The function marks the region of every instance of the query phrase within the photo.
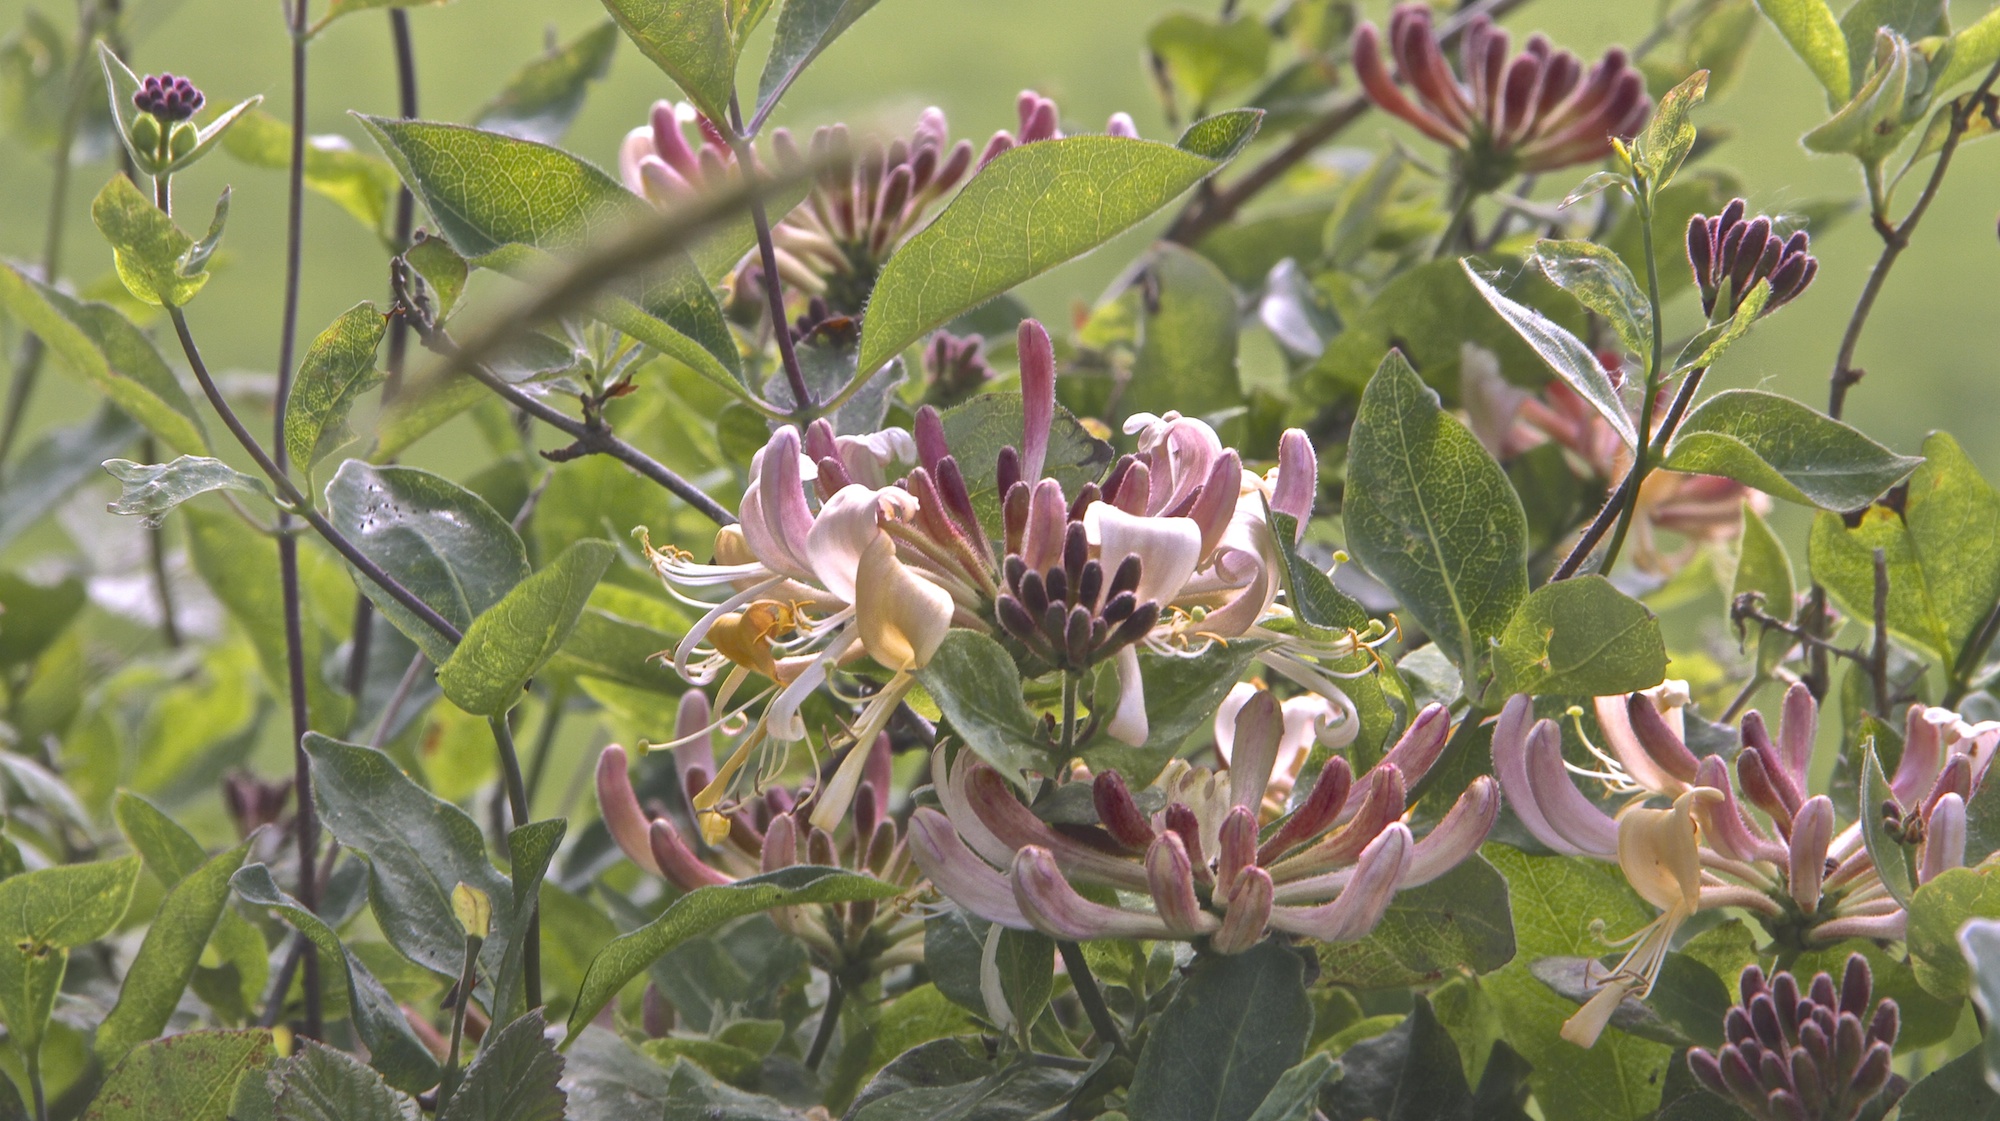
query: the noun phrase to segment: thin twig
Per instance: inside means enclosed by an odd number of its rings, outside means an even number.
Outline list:
[[[501,762],[514,828],[518,828],[530,822],[526,789],[511,732],[504,714],[489,719],[489,724]],[[541,1007],[540,945],[539,904],[530,909],[524,936],[523,961],[523,984],[527,1005],[531,1009]]]
[[[795,414],[808,417],[814,407],[814,400],[805,379],[791,337],[770,223],[760,194],[753,193],[749,200],[759,251],[762,277],[770,321],[785,375],[792,394]],[[732,89],[729,106],[732,146],[735,151],[739,170],[747,180],[755,168],[754,153],[748,141],[743,139],[744,127],[736,93]],[[856,371],[856,379],[864,379],[873,371]]]
[[[413,689],[428,659],[423,653],[419,652],[412,659],[384,708],[368,746],[380,749],[388,738],[390,730]]]
[[[1889,649],[1887,616],[1890,586],[1885,549],[1878,547],[1873,550],[1874,586],[1873,619],[1873,642],[1868,664],[1875,703],[1875,712],[1878,718],[1888,720],[1891,701],[1888,673],[1888,659]]]
[[[169,649],[179,649],[183,641],[177,621],[175,604],[167,566],[166,526],[162,524],[148,527],[146,534],[149,567],[161,616],[161,635]],[[157,460],[156,448],[152,436],[146,435],[140,440],[140,454],[143,462],[151,463]]]
[[[1178,244],[1191,245],[1235,216],[1248,202],[1365,114],[1373,105],[1365,96],[1357,94],[1342,98],[1298,130],[1284,146],[1225,187],[1196,197],[1176,218],[1162,238]],[[1440,43],[1449,48],[1478,14],[1497,19],[1522,4],[1526,0],[1480,0],[1455,13],[1439,30]]]
[[[1858,299],[1845,330],[1830,379],[1828,415],[1836,419],[1842,418],[1847,393],[1864,375],[1864,371],[1853,366],[1854,355],[1862,333],[1889,274],[1936,197],[1955,154],[1969,128],[1972,115],[2000,79],[2000,62],[1995,63],[1974,93],[1953,110],[1949,129],[1931,174],[1916,203],[1901,222],[1891,228],[1882,213],[1874,214],[1874,226],[1885,245]]]
[[[460,630],[369,558],[311,505],[310,501],[276,464],[245,426],[214,383],[179,307],[166,309],[200,387],[224,423],[297,514],[362,575],[369,579],[438,633],[454,643],[462,637]]]
[[[1774,630],[1786,635],[1807,647],[1866,666],[1870,660],[1869,655],[1858,649],[1838,646],[1804,628],[1774,616],[1763,610],[1761,593],[1747,592],[1736,597],[1730,612],[1732,622],[1740,629],[1745,622],[1754,622],[1767,630]]]
[[[845,987],[837,975],[829,974],[829,989],[819,1022],[804,1061],[805,1068],[809,1071],[817,1071],[834,1036],[845,1001]]]
[[[1982,622],[1960,654],[1942,703],[1947,708],[1954,707],[1969,690],[1971,680],[1997,637],[2000,637],[2000,604],[1996,604]]]
[[[567,699],[567,691],[559,685],[552,685],[549,689],[542,721],[538,729],[526,781],[526,803],[532,806],[544,778],[553,748],[554,741],[563,717]]]
[[[1122,1034],[1089,967],[1081,946],[1074,941],[1059,940],[1057,947],[1076,994],[1099,1040],[1116,1050],[1123,1051],[1126,1045]]]
[[[1635,456],[1634,465],[1551,578],[1551,582],[1570,578],[1578,572],[1598,542],[1614,522],[1621,521],[1626,510],[1636,508],[1636,496],[1645,479],[1639,469],[1640,459]],[[1699,385],[1705,376],[1707,367],[1697,367],[1687,374],[1682,386],[1661,422],[1658,437],[1653,441],[1656,452],[1664,450],[1685,414]],[[1608,568],[1608,562],[1599,569]]]

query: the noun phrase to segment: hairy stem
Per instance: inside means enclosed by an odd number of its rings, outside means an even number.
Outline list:
[[[767,301],[769,318],[786,378],[793,397],[793,414],[802,418],[811,417],[815,403],[805,379],[791,338],[770,224],[761,193],[752,192],[749,201],[758,244],[763,286]],[[754,153],[749,142],[743,138],[744,127],[736,95],[732,90],[729,107],[732,145],[736,153],[738,168],[747,181],[755,172]],[[870,371],[856,371],[856,380],[865,380]]]
[[[1874,225],[1885,245],[1863,288],[1843,334],[1830,379],[1828,414],[1835,419],[1841,419],[1848,391],[1863,377],[1864,371],[1852,365],[1857,346],[1886,280],[1938,193],[1957,150],[1965,136],[1975,110],[2000,79],[2000,62],[1994,63],[1976,91],[1953,111],[1949,131],[1925,186],[1916,203],[1901,222],[1891,227],[1880,210],[1874,216]]]
[[[505,715],[489,718],[489,724],[502,766],[514,829],[529,823],[528,797],[515,745]],[[523,955],[523,987],[528,1008],[541,1007],[540,944],[539,910],[537,906],[530,911],[524,936]]]

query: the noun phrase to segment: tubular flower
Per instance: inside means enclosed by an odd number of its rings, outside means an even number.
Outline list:
[[[1285,699],[1281,705],[1283,728],[1261,815],[1267,821],[1285,814],[1301,771],[1315,746],[1338,750],[1351,745],[1360,731],[1359,715],[1345,695],[1332,698],[1310,693]],[[1216,713],[1213,730],[1219,756],[1226,766],[1233,761],[1236,718],[1243,708],[1261,690],[1253,684],[1240,683],[1231,690]]]
[[[1686,747],[1676,706],[1660,702],[1685,693],[1679,682],[1663,690],[1597,699],[1595,709],[1611,750],[1589,747],[1602,769],[1575,766],[1563,758],[1560,730],[1552,720],[1534,721],[1528,697],[1511,697],[1496,724],[1493,743],[1495,773],[1520,822],[1542,843],[1560,853],[1618,862],[1637,890],[1663,912],[1662,925],[1679,910],[1732,906],[1752,912],[1769,930],[1817,947],[1850,937],[1899,938],[1908,916],[1887,889],[1864,844],[1861,822],[1837,831],[1833,801],[1806,791],[1817,721],[1817,705],[1803,684],[1787,691],[1776,737],[1756,711],[1744,717],[1734,768],[1719,755],[1697,756]],[[1912,848],[1918,884],[1965,863],[1965,807],[2000,740],[2000,724],[1967,725],[1955,712],[1916,705],[1907,712],[1906,747],[1883,804],[1858,809],[1879,816],[1890,839]],[[1594,1041],[1619,999],[1599,994],[1574,1023],[1577,1042]],[[1572,776],[1600,781],[1608,794],[1631,799],[1615,819],[1576,789]],[[1652,981],[1630,955],[1611,980],[1631,993]],[[1634,852],[1653,853],[1652,864],[1633,864]],[[1670,880],[1683,894],[1670,899],[1662,887]],[[1672,827],[1657,814],[1685,814]],[[1672,812],[1646,806],[1671,799]]]
[[[1889,1098],[1873,1111],[1878,1116],[1899,1097],[1906,1084],[1891,1074],[1892,1048],[1900,1028],[1897,1002],[1885,998],[1871,1007],[1872,976],[1864,956],[1850,955],[1837,990],[1831,975],[1820,972],[1803,988],[1790,972],[1779,971],[1768,980],[1755,964],[1744,969],[1740,982],[1741,1002],[1729,1010],[1724,1020],[1725,1044],[1715,1053],[1696,1046],[1686,1055],[1690,1071],[1707,1090],[1737,1105],[1757,1121],[1853,1121],[1886,1092]]]
[[[1715,218],[1697,214],[1691,219],[1687,234],[1687,254],[1702,297],[1704,312],[1712,318],[1729,319],[1759,281],[1768,280],[1772,291],[1761,313],[1767,314],[1800,295],[1816,276],[1818,261],[1809,254],[1809,235],[1802,229],[1785,238],[1774,232],[1774,220],[1761,215],[1746,221],[1747,203],[1741,198],[1733,200]]]
[[[1040,141],[1063,138],[1064,134],[1060,128],[1058,108],[1055,102],[1033,90],[1023,90],[1017,97],[1018,132],[1000,130],[990,139],[980,155],[978,167],[983,168],[1000,154],[1013,148]],[[1136,126],[1128,113],[1117,112],[1107,120],[1105,135],[1129,138],[1137,138]]]
[[[714,835],[688,830],[671,815],[642,807],[631,784],[626,750],[615,744],[604,748],[597,763],[596,784],[601,816],[612,838],[631,861],[683,893],[802,863],[843,868],[900,885],[913,895],[920,881],[901,830],[887,812],[891,785],[888,737],[879,735],[861,755],[864,773],[851,800],[852,814],[835,830],[821,829],[807,820],[813,790],[770,786],[760,796],[716,814],[724,826]],[[821,967],[833,972],[860,968],[872,973],[921,960],[923,919],[906,907],[908,895],[890,901],[776,909],[770,913],[780,927],[806,945]],[[683,695],[679,723],[683,735],[673,750],[676,779],[684,799],[691,800],[712,781],[716,766],[708,700],[699,689]]]
[[[1405,2],[1393,9],[1386,43],[1395,67],[1394,79],[1382,60],[1382,33],[1371,23],[1363,21],[1353,34],[1352,53],[1358,77],[1370,100],[1456,152],[1474,190],[1490,190],[1518,173],[1537,173],[1600,160],[1611,154],[1613,137],[1630,138],[1651,112],[1642,76],[1616,47],[1586,74],[1576,56],[1556,49],[1540,34],[1529,37],[1520,54],[1508,59],[1509,35],[1482,13],[1466,25],[1459,52],[1465,77],[1454,74],[1433,27],[1429,5]]]
[[[1135,795],[1115,770],[1091,777],[1095,824],[1053,827],[1020,802],[1001,774],[965,751],[949,763],[941,750],[934,762],[940,808],[919,807],[909,823],[914,858],[940,892],[986,920],[1071,941],[1116,937],[1205,941],[1216,953],[1239,953],[1260,941],[1268,930],[1330,942],[1360,939],[1375,927],[1398,890],[1435,880],[1478,849],[1499,811],[1499,789],[1490,777],[1478,778],[1427,836],[1416,838],[1406,820],[1406,789],[1429,771],[1449,737],[1449,718],[1441,705],[1424,710],[1380,764],[1356,780],[1345,758],[1331,759],[1295,810],[1263,829],[1258,822],[1284,738],[1284,717],[1276,698],[1261,690],[1242,704],[1234,720],[1232,767],[1219,773],[1173,761],[1148,790]],[[1078,887],[1117,889],[1117,906],[1087,899]],[[1149,814],[1141,803],[1161,805]]]
[[[1042,326],[1029,319],[1020,327],[1023,429],[1019,445],[1001,448],[992,465],[959,463],[936,410],[919,407],[913,433],[894,429],[864,437],[837,435],[827,421],[779,428],[753,460],[737,526],[721,529],[706,564],[678,548],[648,549],[656,571],[674,594],[705,612],[674,651],[674,666],[691,684],[716,686],[716,705],[731,719],[764,702],[763,714],[694,806],[706,814],[765,742],[793,743],[807,736],[799,706],[843,672],[886,671],[887,681],[865,697],[846,743],[870,743],[954,627],[997,635],[1031,677],[1112,663],[1119,686],[1111,703],[1093,707],[1083,739],[1100,732],[1137,746],[1150,735],[1138,654],[1197,656],[1218,640],[1255,639],[1264,665],[1343,707],[1337,679],[1351,674],[1321,667],[1387,638],[1385,628],[1311,637],[1265,626],[1290,613],[1277,601],[1279,556],[1265,510],[1274,497],[1309,518],[1313,486],[1293,476],[1315,469],[1304,433],[1286,433],[1287,454],[1268,478],[1246,471],[1206,423],[1172,414],[1134,418],[1140,453],[1122,458],[1099,482],[1073,483],[1083,464],[1060,464],[1075,492],[1046,472],[1056,407],[1054,348]],[[814,825],[830,831],[841,818],[861,772],[852,752],[811,810]],[[975,489],[1003,497],[990,531],[970,497]]]

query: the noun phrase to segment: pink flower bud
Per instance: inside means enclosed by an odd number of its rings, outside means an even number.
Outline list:
[[[1808,916],[1818,908],[1825,872],[1826,858],[1834,827],[1834,809],[1830,800],[1823,794],[1806,801],[1794,819],[1791,840],[1788,883],[1791,896]]]
[[[1337,756],[1327,761],[1306,798],[1259,850],[1256,863],[1271,864],[1298,845],[1308,842],[1332,826],[1348,798],[1352,785],[1351,767],[1345,758]]]
[[[701,689],[691,688],[683,693],[677,705],[674,737],[673,757],[683,791],[690,796],[704,787],[716,772],[713,747],[712,713],[708,697]]]
[[[1233,889],[1227,897],[1226,912],[1220,928],[1211,941],[1211,949],[1220,954],[1232,954],[1245,951],[1261,940],[1272,913],[1274,891],[1272,879],[1264,869],[1254,866],[1245,869],[1237,878]]]
[[[1327,942],[1351,941],[1364,936],[1380,921],[1406,871],[1414,848],[1409,829],[1398,821],[1386,827],[1361,853],[1352,877],[1333,901],[1314,907],[1273,907],[1270,924],[1273,928]]]
[[[670,821],[656,820],[650,825],[649,840],[652,853],[661,874],[682,891],[691,891],[701,887],[732,883],[731,877],[702,863],[688,846]]]
[[[1110,938],[1153,939],[1176,937],[1161,919],[1097,903],[1080,896],[1064,877],[1053,854],[1042,848],[1031,846],[1020,850],[1013,863],[1010,878],[1019,910],[1037,930],[1059,940],[1082,941]],[[1221,924],[1212,916],[1202,912],[1197,923],[1204,934],[1214,931]]]
[[[1131,850],[1144,850],[1151,845],[1156,835],[1149,821],[1140,809],[1121,776],[1115,771],[1106,770],[1097,774],[1093,780],[1093,800],[1100,823],[1113,838]]]
[[[1803,784],[1810,769],[1812,753],[1817,731],[1817,704],[1809,688],[1801,681],[1788,688],[1783,700],[1778,747],[1781,760],[1796,783]]]
[[[1663,772],[1682,783],[1693,782],[1698,769],[1698,761],[1662,716],[1651,698],[1643,693],[1632,693],[1626,700],[1627,717],[1634,737],[1649,759]]]
[[[909,826],[910,851],[917,865],[938,891],[978,917],[1015,929],[1032,929],[1021,912],[1007,878],[968,849],[949,818],[930,807],[919,807],[912,814]]]
[[[1255,810],[1241,806],[1231,807],[1219,830],[1218,851],[1215,874],[1216,892],[1225,897],[1234,892],[1237,876],[1257,862],[1258,848],[1258,825]]]
[[[1149,889],[1160,918],[1176,937],[1192,937],[1199,931],[1204,914],[1195,892],[1191,862],[1178,834],[1170,832],[1157,838],[1146,854],[1145,865]]]
[[[1262,804],[1270,782],[1284,728],[1282,711],[1276,698],[1266,690],[1256,690],[1236,714],[1233,745],[1229,768],[1230,794],[1233,805],[1254,810]]]
[[[1294,428],[1284,431],[1279,442],[1277,476],[1272,490],[1271,505],[1273,511],[1289,515],[1296,520],[1295,544],[1303,540],[1312,514],[1317,492],[1317,454],[1304,430]]]
[[[799,839],[795,821],[791,814],[780,814],[773,819],[766,831],[760,856],[760,870],[767,873],[799,863]]]
[[[1052,342],[1047,332],[1039,322],[1031,318],[1022,320],[1017,329],[1017,349],[1019,357],[1023,415],[1023,438],[1021,448],[1021,466],[1024,479],[1033,483],[1042,477],[1054,417],[1056,372]]]
[[[1931,788],[1943,758],[1942,726],[1929,718],[1930,708],[1921,704],[1912,704],[1907,711],[1903,753],[1890,783],[1892,791],[1902,805],[1914,804],[1923,793]]]
[[[1919,883],[1927,883],[1946,870],[1964,866],[1967,837],[1966,804],[1958,793],[1947,793],[1941,797],[1927,819],[1921,863],[1919,869]]]
[[[660,865],[654,860],[648,837],[650,823],[639,803],[630,782],[626,751],[619,745],[613,744],[606,747],[600,755],[596,772],[597,795],[602,818],[610,835],[627,857],[651,875],[662,875]]]
[[[1499,785],[1492,776],[1480,776],[1472,781],[1440,822],[1414,846],[1411,862],[1399,887],[1411,887],[1430,882],[1453,869],[1479,849],[1497,819],[1501,802]]]

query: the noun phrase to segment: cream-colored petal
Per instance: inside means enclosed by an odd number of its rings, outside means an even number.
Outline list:
[[[917,670],[927,664],[949,630],[954,604],[950,593],[923,578],[897,558],[894,545],[886,535],[880,535],[863,552],[857,568],[855,612],[863,646],[874,660],[891,670]]]

